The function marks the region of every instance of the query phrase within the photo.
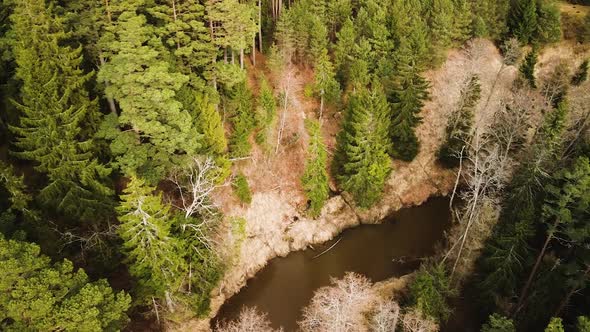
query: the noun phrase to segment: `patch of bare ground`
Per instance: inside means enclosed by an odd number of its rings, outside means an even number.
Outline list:
[[[377,223],[385,217],[403,207],[421,204],[433,195],[447,195],[453,188],[457,170],[448,170],[439,166],[436,160],[436,153],[443,141],[448,117],[458,101],[462,84],[472,73],[480,76],[482,90],[482,99],[476,113],[476,121],[486,121],[509,94],[513,81],[517,74],[517,68],[502,65],[502,58],[496,47],[487,40],[476,40],[470,49],[451,50],[443,67],[425,73],[431,84],[431,98],[426,104],[421,114],[423,121],[416,131],[422,146],[418,155],[411,163],[393,161],[394,169],[387,183],[382,201],[369,210],[356,209],[350,198],[345,194],[334,196],[328,201],[319,218],[312,220],[305,215],[306,202],[301,189],[300,178],[304,167],[308,137],[303,122],[308,117],[317,117],[318,102],[304,95],[305,84],[311,84],[313,76],[310,70],[292,67],[286,69],[280,77],[270,77],[277,96],[289,86],[288,106],[285,112],[285,125],[280,146],[275,155],[276,142],[270,142],[271,149],[255,146],[250,159],[240,161],[235,164],[248,177],[253,193],[252,203],[248,206],[241,205],[236,199],[231,198],[231,189],[227,187],[220,188],[214,198],[227,217],[243,217],[246,221],[246,236],[238,256],[230,266],[218,288],[214,291],[209,318],[188,321],[178,325],[170,326],[170,330],[185,331],[209,331],[209,320],[213,318],[224,301],[235,293],[272,258],[286,255],[292,251],[303,249],[312,244],[328,241],[345,229],[363,223]],[[324,112],[323,131],[330,154],[335,148],[335,138],[339,128],[340,114],[332,108]],[[408,278],[398,280],[393,279],[376,285],[381,294],[404,288]],[[263,67],[264,59],[258,54],[256,69],[249,71],[249,83],[254,86]],[[541,56],[541,65],[553,54],[570,47],[556,46],[556,51],[547,50]],[[283,112],[280,99],[277,110],[279,126]]]

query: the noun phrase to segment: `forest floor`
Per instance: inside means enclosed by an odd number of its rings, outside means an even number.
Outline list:
[[[232,263],[212,297],[211,311],[208,318],[192,320],[169,326],[170,330],[185,331],[210,331],[209,323],[226,299],[232,296],[272,258],[286,255],[292,251],[304,249],[310,244],[321,243],[332,239],[345,229],[363,223],[377,223],[400,208],[420,204],[432,196],[448,194],[453,188],[456,178],[456,171],[443,169],[436,161],[436,152],[443,141],[448,116],[458,101],[462,84],[472,72],[479,75],[482,87],[482,100],[477,111],[476,121],[487,121],[493,110],[501,107],[517,74],[517,68],[502,66],[502,58],[495,46],[489,41],[479,40],[470,50],[458,49],[449,51],[447,61],[438,69],[429,71],[424,75],[431,82],[430,97],[421,114],[423,121],[416,130],[421,146],[419,155],[410,163],[393,161],[393,172],[387,182],[383,200],[368,210],[357,209],[345,193],[332,196],[317,219],[308,218],[305,214],[306,202],[300,183],[305,161],[308,136],[305,130],[304,120],[309,117],[317,118],[318,101],[305,95],[305,87],[313,82],[313,72],[307,68],[289,67],[278,77],[271,77],[266,69],[263,56],[257,53],[257,67],[248,63],[249,82],[254,91],[258,91],[257,81],[262,74],[268,76],[277,96],[288,84],[289,88],[288,106],[285,112],[283,138],[276,154],[276,142],[265,148],[255,145],[250,158],[236,162],[234,168],[246,174],[253,193],[251,205],[243,205],[234,197],[229,186],[220,187],[213,198],[230,221],[234,216],[246,219],[246,235],[237,258]],[[558,45],[544,51],[540,58],[540,76],[545,75],[558,59],[580,59],[580,55],[572,45]],[[323,133],[330,157],[335,149],[335,138],[339,129],[340,113],[328,108],[324,113]],[[279,125],[283,110],[279,101],[277,111]],[[231,239],[229,221],[223,234]],[[573,66],[582,60],[575,60]]]

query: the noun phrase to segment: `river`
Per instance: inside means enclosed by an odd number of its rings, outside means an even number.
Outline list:
[[[308,304],[315,290],[323,286],[329,285],[331,277],[339,278],[349,271],[363,274],[374,282],[409,273],[419,266],[421,259],[433,255],[435,243],[443,238],[444,232],[450,225],[449,202],[448,198],[433,198],[420,206],[402,209],[379,224],[375,225],[363,225],[346,230],[330,242],[304,250],[291,253],[285,257],[272,259],[265,268],[255,275],[241,291],[226,301],[213,321],[236,319],[243,306],[254,306],[267,313],[273,327],[283,327],[286,332],[297,331],[297,322],[301,317],[301,309]],[[333,245],[331,250],[320,254]]]

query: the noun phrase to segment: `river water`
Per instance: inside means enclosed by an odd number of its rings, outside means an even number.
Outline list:
[[[294,252],[283,258],[276,258],[269,261],[268,265],[247,282],[246,286],[238,293],[226,301],[213,321],[214,325],[217,321],[235,319],[244,306],[254,306],[267,313],[273,327],[282,326],[286,332],[297,331],[297,322],[301,317],[301,309],[309,303],[316,289],[330,284],[330,277],[339,278],[349,271],[363,274],[374,282],[406,274],[416,269],[420,263],[420,259],[433,254],[435,243],[443,238],[444,231],[450,226],[449,200],[445,198],[432,198],[421,206],[403,209],[397,212],[378,225],[362,225],[345,231],[333,240],[306,250]],[[332,249],[316,257],[337,242]]]

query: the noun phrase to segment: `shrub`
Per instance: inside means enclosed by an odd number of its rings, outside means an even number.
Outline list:
[[[252,195],[247,179],[244,175],[240,173],[236,177],[232,185],[234,189],[234,192],[241,202],[248,204],[250,204],[252,200]]]

